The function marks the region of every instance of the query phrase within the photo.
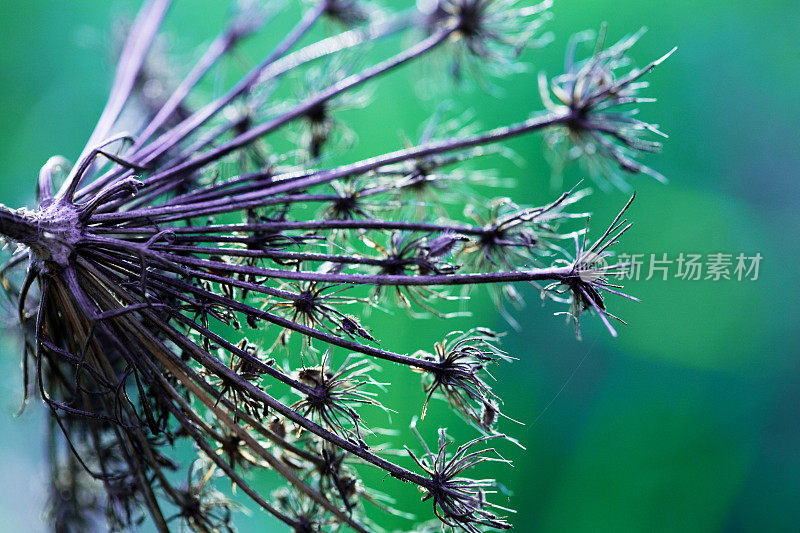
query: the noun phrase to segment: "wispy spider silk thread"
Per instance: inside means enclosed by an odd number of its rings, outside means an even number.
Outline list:
[[[478,133],[431,122],[418,144],[339,166],[327,165],[325,155],[338,147],[336,107],[374,78],[432,54],[450,54],[454,77],[513,69],[517,54],[535,41],[550,2],[527,6],[515,0],[429,0],[396,14],[353,0],[315,0],[277,47],[224,94],[196,109],[187,98],[216,65],[263,24],[267,12],[257,2],[239,2],[228,24],[172,92],[159,101],[136,106],[145,118],[133,133],[118,133],[120,118],[141,96],[149,74],[146,60],[170,1],[148,0],[129,29],[107,105],[75,166],[53,157],[40,172],[36,210],[0,208],[0,233],[16,249],[0,275],[5,291],[15,301],[26,341],[23,359],[26,398],[34,389],[50,409],[52,493],[49,520],[56,531],[96,528],[102,516],[115,531],[149,518],[159,531],[168,531],[177,520],[197,531],[230,530],[236,506],[213,486],[221,475],[294,531],[375,530],[363,506],[391,510],[391,500],[361,482],[358,469],[368,464],[419,488],[441,524],[470,532],[510,528],[505,509],[489,501],[495,481],[464,477],[478,464],[503,460],[492,446],[508,437],[497,430],[501,402],[486,381],[488,366],[511,359],[497,347],[499,335],[481,327],[442,335],[442,342],[408,356],[378,344],[364,317],[366,308],[398,306],[416,313],[439,314],[456,291],[487,284],[500,305],[518,283],[536,284],[543,295],[565,300],[577,327],[580,313],[592,309],[615,335],[601,292],[623,295],[611,281],[625,266],[613,262],[609,248],[631,227],[621,213],[597,240],[569,221],[587,216],[569,209],[586,191],[570,191],[541,207],[521,207],[506,199],[484,201],[470,189],[474,175],[461,164],[500,151],[498,142],[538,131],[566,158],[586,159],[596,178],[621,183],[621,174],[655,173],[636,159],[660,146],[645,137],[659,129],[634,117],[645,84],[640,78],[667,56],[638,69],[626,57],[639,33],[605,48],[602,34],[588,59],[576,58],[578,37],[570,46],[564,75],[540,81],[546,109],[513,124]],[[383,386],[374,374],[383,360],[422,374],[421,415],[432,397],[441,397],[479,432],[480,436],[458,447],[441,430],[435,448],[407,439],[408,468],[400,465],[396,453],[375,446],[362,407],[381,407]],[[356,71],[341,55],[405,31],[419,39],[394,55]],[[325,62],[335,67],[296,102],[272,102],[270,88]],[[283,476],[287,486],[267,497],[248,484],[248,472],[268,468]],[[179,438],[195,443],[199,458],[187,467],[170,458],[171,444]],[[287,136],[287,127],[301,127],[294,150],[275,154],[264,141]],[[326,18],[335,21],[333,36],[310,43],[313,28]],[[453,217],[453,205],[465,205],[463,216]]]

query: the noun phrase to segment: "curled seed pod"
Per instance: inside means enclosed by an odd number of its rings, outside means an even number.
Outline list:
[[[469,239],[463,235],[445,234],[432,238],[426,239],[423,245],[427,258],[437,258],[448,255],[455,250],[458,243],[467,241]]]

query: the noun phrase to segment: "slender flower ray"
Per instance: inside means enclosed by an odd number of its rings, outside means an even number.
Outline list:
[[[247,11],[242,13],[211,43],[206,51],[141,133],[137,137],[129,152],[135,152],[160,129],[181,104],[193,89],[219,60],[226,54],[242,39],[257,29],[263,22],[258,13]],[[284,51],[279,47],[266,61],[271,62]],[[287,48],[297,40],[293,34],[284,44],[284,48]],[[298,29],[297,34],[301,34],[308,25],[305,24]],[[315,16],[312,12],[311,17]],[[246,18],[250,20],[242,20]]]
[[[423,485],[427,483],[421,476],[397,466],[369,452],[363,447],[353,443],[321,427],[275,399],[257,387],[244,381],[236,374],[213,358],[209,358],[199,350],[197,345],[186,343],[185,337],[176,330],[166,325],[160,325],[162,330],[175,340],[186,344],[182,347],[189,350],[200,357],[225,379],[241,382],[244,389],[276,411],[306,429],[385,470],[395,477]],[[145,333],[144,337],[149,337],[150,333]],[[146,310],[143,314],[150,314]],[[152,353],[157,355],[160,351]]]
[[[222,111],[238,97],[240,97],[255,85],[274,80],[308,63],[392,34],[406,26],[407,16],[398,15],[388,20],[378,21],[366,28],[357,28],[319,41],[293,53],[280,57],[308,31],[321,14],[320,10],[328,0],[320,0],[316,8],[306,13],[303,19],[274,52],[224,95],[200,109],[164,133],[157,139],[135,151],[130,149],[127,158],[141,160],[144,165],[154,160],[201,128],[204,124]],[[79,197],[97,190],[100,185],[125,174],[125,168],[111,172],[88,184],[77,193]],[[212,142],[236,124],[231,123],[226,125],[213,134],[204,137],[203,146]],[[189,150],[190,155],[196,153],[200,147],[195,147]]]
[[[183,128],[188,133],[216,114],[237,97],[252,87],[261,77],[266,69],[293,47],[311,28],[324,11],[326,1],[318,1],[314,8],[308,11],[297,25],[276,48],[276,49],[223,96],[198,114],[189,118]],[[161,154],[168,145],[157,140],[150,149],[145,151],[143,155],[148,156],[147,161],[151,160],[156,156]],[[142,145],[148,138],[143,137],[140,141]],[[174,142],[180,138],[174,139],[169,136],[170,142]],[[135,145],[132,149],[133,152],[139,146]]]
[[[130,95],[137,77],[143,64],[148,51],[157,34],[163,18],[170,6],[172,0],[149,0],[143,7],[130,30],[129,37],[120,56],[118,67],[106,106],[78,161],[83,161],[89,158],[96,145],[100,144],[105,140],[114,124],[117,120]],[[73,187],[72,182],[80,178],[76,173],[72,173],[65,184],[63,191]]]
[[[454,32],[456,28],[445,28],[411,48],[386,61],[366,70],[359,74],[346,78],[281,116],[254,128],[238,136],[224,144],[194,159],[155,174],[149,178],[149,182],[153,182],[198,169],[248,144],[287,123],[306,114],[319,104],[421,56],[443,42]]]
[[[362,532],[367,531],[362,527],[354,522],[337,508],[332,506],[325,497],[309,487],[284,465],[262,447],[244,430],[232,419],[220,409],[214,399],[210,397],[186,376],[181,382],[185,384],[194,395],[198,399],[221,421],[228,427],[234,429],[243,440],[263,458],[267,460],[268,464],[282,475],[288,481],[310,495],[319,504],[327,508],[345,523],[351,526],[357,531]],[[174,390],[170,391],[173,397],[194,422],[193,423],[201,426],[204,425],[202,417],[194,412]],[[282,514],[267,504],[266,508],[279,519],[286,519]],[[204,448],[202,438],[196,432],[193,437],[200,447]],[[216,458],[216,454],[206,454],[222,468],[226,468]],[[176,377],[181,375],[178,369],[169,366],[167,367]],[[245,482],[237,480],[236,484],[251,491]]]
[[[98,214],[93,220],[98,222],[103,221],[122,220],[131,218],[158,217],[161,221],[179,220],[187,216],[180,216],[185,213],[196,217],[267,206],[282,203],[282,198],[272,198],[281,193],[292,191],[326,183],[342,178],[363,174],[391,164],[425,157],[445,152],[465,149],[502,140],[566,122],[569,117],[568,113],[536,117],[516,125],[497,128],[486,133],[469,137],[435,142],[417,147],[397,151],[308,176],[293,174],[275,177],[259,190],[227,198],[205,202],[200,206],[193,204],[159,207],[125,212]]]

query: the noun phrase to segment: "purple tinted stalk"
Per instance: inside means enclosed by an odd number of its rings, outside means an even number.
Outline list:
[[[489,273],[426,275],[379,275],[357,274],[337,274],[273,269],[230,264],[170,254],[166,254],[169,259],[178,263],[197,266],[203,266],[221,271],[248,274],[257,274],[278,279],[381,286],[433,286],[468,285],[539,281],[560,281],[573,275],[573,266],[546,268],[517,271]]]
[[[227,94],[203,108],[145,148],[144,161],[151,161],[188,136],[214,116],[235,98],[262,81],[275,79],[297,68],[313,61],[391,34],[407,24],[408,16],[399,15],[364,29],[350,30],[317,42],[286,56],[268,63],[264,61],[264,68],[260,69],[256,68]],[[312,16],[313,10],[307,13],[309,20]],[[302,20],[298,27],[302,27],[304,23]],[[220,134],[227,130],[221,129]],[[319,4],[327,3],[323,1]]]
[[[438,363],[414,357],[407,356],[376,348],[343,338],[297,323],[274,314],[224,297],[204,289],[165,278],[155,274],[151,276],[157,282],[159,289],[185,302],[193,302],[186,295],[175,289],[181,289],[206,299],[229,307],[257,319],[264,320],[306,336],[320,340],[333,345],[381,359],[433,372],[438,371],[440,367]],[[241,287],[242,282],[212,275],[201,276],[209,280]],[[133,265],[123,265],[119,263],[114,264],[129,272]],[[250,288],[255,292],[260,292],[255,288]]]
[[[270,184],[265,184],[262,189],[234,197],[215,200],[198,204],[174,205],[123,212],[98,214],[92,218],[92,222],[104,222],[142,218],[158,217],[160,221],[179,220],[187,217],[182,214],[191,213],[192,218],[283,203],[280,197],[272,198],[281,193],[330,182],[342,178],[363,174],[387,165],[452,151],[461,150],[501,141],[512,137],[563,124],[570,120],[571,113],[563,112],[535,117],[518,124],[500,127],[481,134],[460,138],[455,137],[389,153],[296,179],[294,174],[277,175]]]
[[[349,77],[337,83],[283,115],[253,128],[222,145],[205,153],[197,158],[155,174],[146,180],[147,184],[176,175],[196,170],[248,144],[287,123],[306,114],[321,103],[370,80],[418,57],[430,51],[443,42],[455,31],[455,27],[440,30],[423,41],[403,52],[358,74]]]
[[[19,243],[31,244],[38,239],[39,233],[35,222],[20,215],[18,211],[10,209],[0,203],[0,235],[7,237]]]
[[[326,262],[378,266],[384,266],[389,261],[385,259],[357,256],[338,255],[321,253],[262,250],[250,250],[239,248],[225,248],[175,245],[156,245],[150,246],[152,250],[165,252],[180,253],[186,253],[235,257],[272,259],[276,260],[297,262],[301,261],[320,262]]]
[[[128,153],[135,154],[153,134],[157,132],[181,104],[191,91],[205,76],[218,60],[230,50],[238,40],[238,36],[227,30],[214,40],[201,58],[175,90],[142,132],[138,135]]]
[[[169,231],[174,235],[193,234],[209,234],[243,232],[299,230],[360,229],[371,230],[399,230],[423,232],[438,232],[457,233],[469,235],[479,235],[484,233],[485,229],[481,227],[456,225],[398,221],[372,220],[336,220],[263,222],[259,223],[204,226],[190,226],[170,227]],[[123,226],[119,228],[99,226],[91,229],[97,233],[132,234],[146,234],[157,233],[153,228],[139,227],[128,228]],[[302,198],[301,201],[308,201],[308,198]],[[325,198],[320,201],[330,200]]]
[[[176,419],[180,420],[192,438],[211,460],[229,476],[231,480],[239,486],[263,508],[287,524],[295,526],[296,522],[267,502],[240,477],[234,471],[231,466],[220,460],[215,452],[198,431],[196,425],[213,434],[205,422],[162,375],[161,370],[155,367],[148,357],[144,357],[141,361],[144,371],[149,374],[153,384],[159,384],[162,391],[179,405],[183,409],[179,409],[167,400],[168,408]],[[161,361],[180,378],[182,369],[191,371],[187,365],[178,359]],[[145,342],[151,345],[153,353],[162,353],[166,350],[158,350],[159,341],[153,337],[149,333],[145,333]],[[193,390],[201,401],[205,396],[192,381],[184,380],[185,385],[194,386]],[[90,277],[88,279],[94,283],[99,293],[103,294],[103,287]],[[205,380],[194,374],[195,381],[206,384]],[[212,410],[220,414],[218,409],[215,404],[207,406]],[[130,323],[120,322],[123,327],[130,329]],[[93,273],[102,277],[96,269]],[[112,337],[114,343],[120,343],[116,339]],[[132,331],[136,336],[141,332]],[[348,518],[344,517],[345,521],[350,522]],[[175,368],[183,366],[181,370]],[[339,510],[331,509],[335,513]],[[164,531],[168,530],[164,524]],[[192,419],[191,423],[188,418]]]
[[[274,79],[292,70],[310,62],[362,44],[367,41],[378,39],[389,35],[406,26],[410,18],[408,15],[399,15],[368,28],[350,30],[317,42],[273,62],[263,70],[253,83],[258,83],[265,79]],[[143,152],[134,156],[144,164],[148,164],[193,133],[226,106],[222,102],[230,95],[226,95],[199,110],[146,147]],[[235,122],[223,125],[200,140],[191,150],[187,150],[172,163],[182,162],[202,148],[210,144],[218,137],[234,126]],[[107,175],[84,186],[78,193],[78,198],[95,191],[110,181],[124,175],[132,174],[124,169],[111,170]],[[237,85],[232,90],[250,88]],[[112,205],[121,205],[118,201]]]
[[[432,487],[432,482],[427,478],[398,466],[370,452],[366,449],[323,428],[282,403],[251,383],[243,379],[231,369],[220,362],[210,358],[204,358],[202,362],[218,375],[239,385],[244,390],[296,424],[343,449],[382,469],[394,477],[425,487]],[[201,352],[198,347],[177,330],[160,320],[148,310],[142,310],[143,314],[150,315],[151,320],[181,347],[193,353]],[[111,282],[103,274],[97,271],[89,264],[84,262],[83,265],[101,279],[105,278],[107,282]],[[134,302],[124,302],[129,304]]]
[[[99,120],[74,168],[58,193],[58,197],[64,197],[68,191],[74,190],[82,176],[77,174],[77,170],[82,168],[81,162],[90,156],[95,147],[106,140],[112,127],[117,120],[129,96],[143,65],[144,61],[166,13],[171,4],[171,0],[149,0],[141,9],[130,30],[120,58],[109,98]]]
[[[218,37],[152,121],[135,142],[134,146],[128,152],[131,159],[147,164],[195,130],[244,92],[250,89],[266,68],[282,56],[306,34],[323,13],[326,0],[320,0],[314,7],[306,12],[299,23],[263,61],[221,98],[210,104],[187,119],[142,150],[142,146],[158,129],[221,56],[225,54],[236,41],[236,36],[229,31]],[[80,191],[79,196],[93,192],[111,180],[123,174],[124,170],[118,170],[90,184]]]
[[[182,139],[190,132],[195,130],[239,96],[252,88],[254,84],[258,82],[266,69],[287,52],[309,31],[324,12],[327,0],[320,0],[311,9],[307,11],[297,25],[263,61],[253,69],[222,97],[199,111],[175,128],[137,154],[137,158],[141,158],[145,162],[149,162]]]
[[[273,324],[286,328],[303,335],[323,341],[330,344],[389,361],[432,371],[436,371],[440,367],[437,363],[376,348],[330,334],[292,321],[264,310],[258,309],[191,285],[175,281],[155,274],[150,276],[159,283],[159,289],[181,300],[188,302],[193,301],[182,293],[170,287],[170,285],[217,303],[222,304],[257,319],[265,320]],[[260,292],[256,286],[249,286],[243,282],[209,274],[200,276],[214,282],[227,283],[242,288],[247,288],[255,292]],[[114,265],[119,266],[127,272],[133,265],[127,265],[123,267],[119,262]]]

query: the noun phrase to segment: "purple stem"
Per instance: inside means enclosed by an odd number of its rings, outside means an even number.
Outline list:
[[[481,235],[487,231],[481,227],[416,222],[373,220],[349,220],[282,221],[276,222],[262,222],[258,223],[202,226],[169,227],[169,231],[175,235],[196,234],[209,234],[243,232],[255,232],[264,231],[273,232],[291,230],[321,230],[342,229],[365,230],[395,230],[421,232],[433,232],[452,233],[472,235]],[[159,232],[153,228],[143,227],[131,228],[123,227],[119,228],[99,226],[91,229],[99,233],[130,234],[151,234]]]
[[[82,161],[89,157],[96,146],[104,141],[118,118],[133,88],[144,61],[172,0],[150,0],[143,5],[130,30],[118,63],[118,67],[107,103],[78,161]],[[58,197],[69,191],[74,190],[83,176],[76,172],[83,167],[77,163],[60,189]]]
[[[227,93],[220,98],[195,113],[151,143],[146,148],[136,151],[130,150],[128,156],[146,165],[202,125],[242,93],[251,88],[260,77],[265,69],[288,51],[308,31],[324,12],[325,0],[320,0],[313,8],[307,11],[299,23],[285,38],[272,53],[254,68]],[[205,67],[204,62],[208,62],[213,54],[219,52],[212,47],[197,66],[190,74],[184,82],[189,90],[196,84],[211,64]],[[90,184],[78,193],[81,195],[88,194],[124,173],[124,170],[118,170],[105,177]],[[191,77],[197,77],[196,81],[189,87],[187,81],[191,82]],[[179,104],[187,95],[183,95],[175,104]],[[154,132],[149,132],[145,139]],[[224,44],[215,41],[216,45]],[[137,142],[137,146],[143,143]]]
[[[571,119],[571,112],[565,111],[535,117],[514,125],[500,127],[481,134],[460,138],[451,138],[421,145],[417,147],[399,150],[300,178],[292,174],[277,176],[260,190],[230,198],[225,198],[199,204],[177,205],[115,213],[103,213],[95,215],[92,219],[92,223],[151,217],[159,217],[161,221],[178,220],[247,209],[283,203],[280,198],[269,198],[288,191],[303,189],[345,177],[362,174],[384,166],[409,160],[501,141],[505,139],[565,123]]]
[[[320,104],[340,94],[420,56],[428,52],[443,42],[454,32],[456,28],[446,28],[439,31],[418,44],[391,58],[369,68],[358,74],[349,77],[333,85],[281,116],[255,127],[220,146],[209,151],[197,158],[159,172],[148,178],[147,183],[167,178],[171,176],[196,170],[248,144],[296,118],[303,116]]]

